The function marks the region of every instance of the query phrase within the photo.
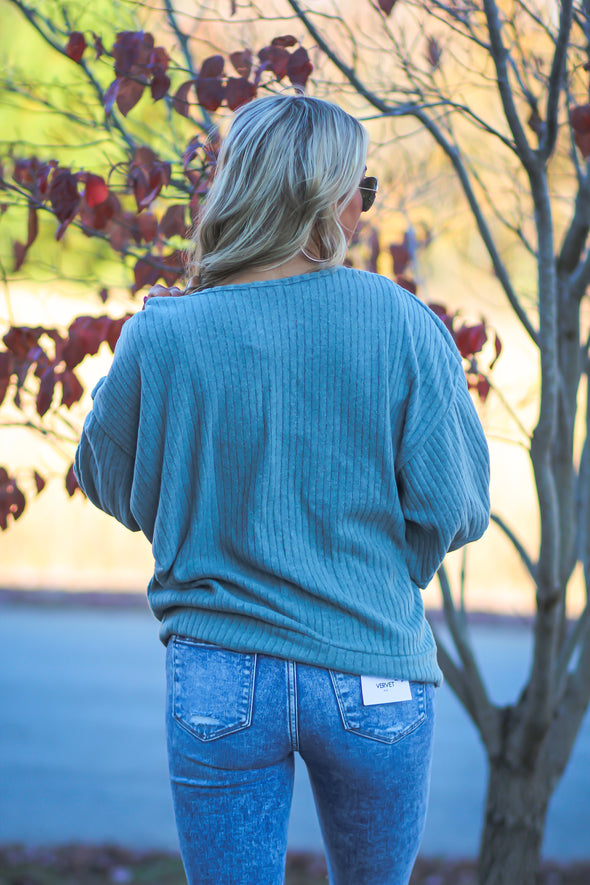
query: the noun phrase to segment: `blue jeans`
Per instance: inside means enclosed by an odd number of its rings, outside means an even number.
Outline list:
[[[181,851],[189,885],[277,885],[284,882],[288,822],[293,788],[294,751],[298,751],[307,765],[325,845],[331,885],[407,885],[422,836],[428,800],[434,715],[434,685],[412,682],[412,700],[363,707],[359,677],[261,655],[232,652],[213,645],[177,636],[170,639],[167,651],[167,729],[170,776]]]

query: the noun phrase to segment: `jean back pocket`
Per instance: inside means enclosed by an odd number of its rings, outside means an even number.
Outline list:
[[[248,654],[231,651],[209,644],[176,635],[170,640],[173,644],[173,693],[172,712],[175,720],[185,729],[201,741],[211,741],[244,729],[250,725],[252,717],[256,663],[256,654]]]
[[[412,700],[364,706],[362,700],[361,677],[334,671],[329,671],[336,697],[343,726],[348,731],[384,743],[392,744],[400,740],[418,728],[426,720],[426,691],[435,687],[419,682],[411,682]]]

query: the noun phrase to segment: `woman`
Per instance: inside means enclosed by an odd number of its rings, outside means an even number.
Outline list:
[[[124,326],[110,374],[97,386],[75,461],[79,484],[96,505],[151,541],[156,565],[147,593],[167,650],[169,767],[182,854],[189,883],[272,885],[283,881],[295,750],[307,763],[325,843],[331,882],[340,885],[402,885],[408,881],[422,835],[428,795],[435,687],[442,678],[419,590],[431,580],[446,553],[482,535],[488,520],[488,453],[457,352],[445,328],[420,301],[385,278],[343,267],[345,252],[363,211],[375,198],[376,180],[364,179],[368,136],[361,125],[335,105],[309,97],[280,95],[254,101],[237,112],[222,149],[215,178],[195,235],[192,278],[183,298],[154,298]]]

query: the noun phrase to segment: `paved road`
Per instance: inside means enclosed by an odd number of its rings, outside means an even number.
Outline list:
[[[113,841],[127,846],[173,849],[177,846],[167,779],[163,724],[164,650],[157,639],[157,624],[143,608],[120,610],[70,606],[15,605],[0,603],[0,842],[17,841],[33,845],[62,843],[74,840],[93,842]],[[422,850],[424,855],[470,856],[476,853],[481,820],[485,769],[484,755],[472,726],[447,687],[439,692],[438,721],[429,817]],[[590,720],[587,716],[570,764],[553,800],[546,836],[545,856],[561,860],[590,857],[588,838],[590,781]],[[475,640],[495,701],[510,701],[526,671],[530,638],[527,630],[513,626],[475,626]],[[320,849],[321,839],[304,766],[298,765],[289,839],[292,849]]]

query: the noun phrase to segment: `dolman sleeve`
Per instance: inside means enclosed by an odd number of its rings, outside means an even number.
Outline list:
[[[489,491],[490,468],[488,447],[479,418],[469,393],[459,354],[448,332],[433,315],[416,347],[416,378],[410,399],[405,430],[398,463],[397,482],[404,519],[407,562],[411,578],[422,589],[431,581],[447,553],[481,537],[488,525],[490,512]]]
[[[92,393],[93,407],[86,419],[74,460],[74,471],[81,488],[95,506],[112,516],[132,531],[139,531],[140,527],[131,512],[131,501],[140,410],[141,382],[140,367],[134,340],[135,324],[132,319],[125,324],[116,347],[112,366],[107,376],[99,381]]]

